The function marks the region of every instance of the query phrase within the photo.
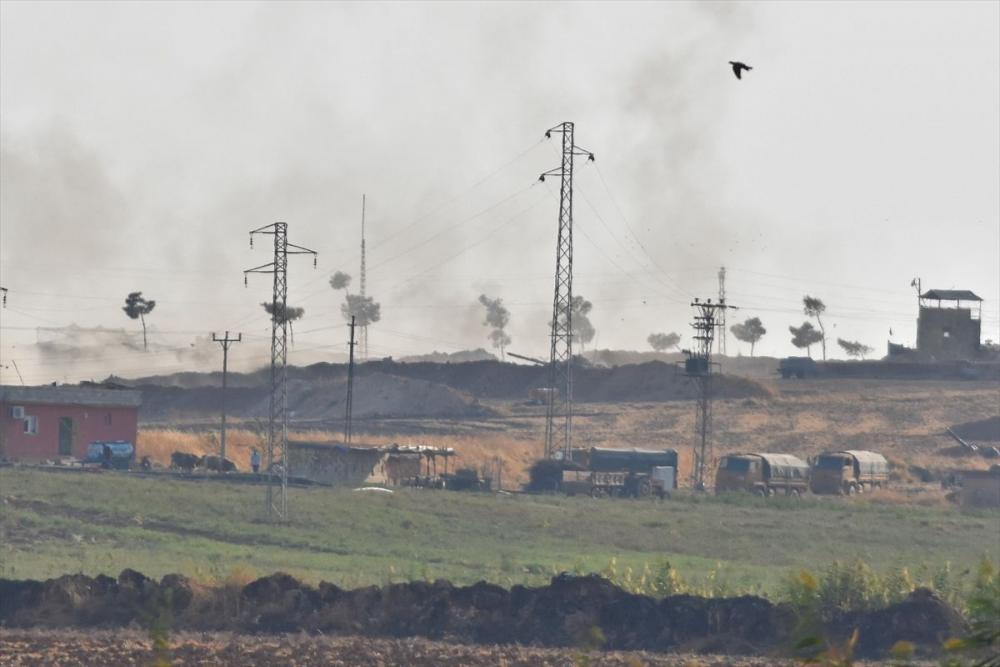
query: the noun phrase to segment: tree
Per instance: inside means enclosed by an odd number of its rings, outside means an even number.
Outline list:
[[[348,323],[353,315],[358,326],[366,326],[379,321],[381,316],[379,303],[375,302],[371,296],[362,297],[357,294],[351,294],[347,293],[345,297],[345,301],[341,306],[341,314]]]
[[[580,353],[582,354],[586,345],[594,338],[596,331],[589,319],[588,315],[592,308],[591,302],[587,301],[581,296],[577,296],[572,299],[571,304],[572,326],[572,335],[574,340],[580,344]]]
[[[648,336],[647,341],[655,351],[660,352],[677,346],[681,338],[679,334],[671,332],[672,333],[653,333]]]
[[[361,297],[357,294],[351,294],[347,289],[352,279],[350,275],[337,270],[331,278],[329,282],[332,288],[345,290],[345,300],[341,307],[341,314],[348,323],[353,316],[357,325],[362,327],[378,322],[381,316],[380,305],[370,296]]]
[[[580,353],[582,354],[586,343],[590,342],[594,338],[596,331],[587,316],[592,308],[592,303],[579,296],[575,296],[572,300],[570,306],[572,321],[571,333],[573,341],[580,345]],[[550,320],[549,326],[553,325]]]
[[[288,324],[291,334],[291,341],[294,346],[294,332],[292,326],[292,322],[303,317],[305,308],[285,306],[282,313],[279,313],[282,309],[271,302],[262,302],[262,306],[275,322],[280,325],[284,322]]]
[[[148,300],[142,297],[142,292],[133,292],[128,295],[126,299],[126,304],[122,310],[132,319],[139,319],[142,321],[144,349],[147,349],[147,343],[146,328],[144,320],[145,314],[149,314],[154,308],[157,303],[153,300]]]
[[[752,318],[747,318],[744,322],[735,324],[729,329],[739,341],[751,343],[751,357],[753,357],[755,344],[767,333],[759,318],[754,317]]]
[[[859,342],[848,341],[838,337],[837,341],[838,345],[842,348],[849,357],[855,358],[860,356],[862,360],[865,360],[866,355],[874,351],[874,348]]]
[[[797,348],[807,350],[807,354],[811,357],[811,345],[820,342],[823,338],[822,332],[816,330],[810,322],[807,321],[797,328],[790,325],[789,330],[793,335],[791,342]]]
[[[816,319],[820,329],[821,339],[818,341],[822,343],[823,360],[826,361],[825,328],[820,316],[825,312],[826,308],[825,304],[819,299],[806,295],[803,297],[804,313],[807,315]]]
[[[504,306],[501,298],[491,299],[484,294],[479,297],[479,301],[486,309],[486,314],[482,325],[491,327],[492,331],[489,335],[493,348],[501,350],[501,359],[505,360],[505,349],[513,340],[506,334],[505,329],[509,321],[509,310]]]
[[[333,289],[346,289],[351,280],[351,275],[338,271],[330,278],[330,284]]]

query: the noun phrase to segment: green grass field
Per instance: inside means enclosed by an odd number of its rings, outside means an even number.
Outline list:
[[[953,573],[975,568],[983,556],[1000,563],[1000,514],[946,508],[870,505],[864,500],[802,500],[688,496],[666,501],[601,500],[579,497],[508,495],[497,496],[405,489],[389,494],[322,488],[290,489],[290,521],[279,525],[264,520],[264,487],[135,477],[120,473],[60,473],[11,468],[1,470],[0,573],[7,578],[45,578],[73,572],[116,574],[128,566],[155,577],[174,571],[208,579],[286,571],[313,583],[323,579],[347,587],[401,580],[444,578],[464,584],[483,579],[504,584],[541,584],[560,571],[601,572],[615,559],[618,572],[659,567],[666,560],[688,581],[723,581],[728,590],[774,591],[788,575],[802,569],[821,570],[836,560],[861,559],[877,571],[906,565],[911,572],[934,572],[949,563]]]

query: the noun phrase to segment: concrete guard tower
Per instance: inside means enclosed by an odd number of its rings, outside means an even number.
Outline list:
[[[942,361],[947,360],[973,360],[978,356],[980,349],[982,298],[968,290],[939,290],[931,289],[919,295],[919,313],[917,327],[917,350],[921,357]]]

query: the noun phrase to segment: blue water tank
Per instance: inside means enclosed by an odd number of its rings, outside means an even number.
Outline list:
[[[89,444],[86,458],[81,462],[106,464],[111,468],[122,470],[128,470],[135,454],[133,446],[127,441],[93,441]],[[105,446],[110,450],[110,462],[105,456]]]

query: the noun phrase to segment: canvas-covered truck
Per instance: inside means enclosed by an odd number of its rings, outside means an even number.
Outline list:
[[[617,449],[594,447],[575,456],[573,462],[564,466],[559,490],[570,495],[585,494],[594,497],[647,497],[655,495],[666,499],[677,486],[677,450]]]
[[[810,479],[810,490],[817,494],[832,494],[851,495],[887,485],[889,472],[889,462],[880,454],[870,451],[847,450],[822,454],[813,461]]]
[[[721,459],[717,472],[715,487],[716,494],[735,491],[745,491],[761,497],[771,496],[780,493],[790,496],[797,497],[808,490],[810,468],[808,462],[788,454],[761,453],[730,454]]]

